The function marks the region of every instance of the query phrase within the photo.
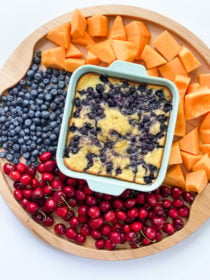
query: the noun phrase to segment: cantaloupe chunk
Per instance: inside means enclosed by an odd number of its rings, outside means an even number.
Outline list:
[[[189,84],[186,94],[188,94],[194,92],[200,88],[201,87],[200,84],[195,82],[196,83],[193,83]]]
[[[166,176],[164,180],[164,184],[168,184],[167,185],[180,187],[184,189],[185,189],[185,180],[182,169],[180,164],[176,164],[178,165],[173,165],[173,166],[168,168]]]
[[[132,21],[125,26],[125,30],[127,38],[127,40],[134,43],[136,47],[137,51],[137,56],[136,58],[137,60],[141,58],[141,53],[143,50],[145,45],[149,43],[151,35],[149,30],[145,24],[146,23],[144,23],[140,21],[134,21],[136,20]]]
[[[185,98],[185,116],[186,120],[190,120],[198,117],[210,111],[210,90],[207,86],[206,88],[202,88],[198,90],[197,91],[186,95]]]
[[[200,135],[201,139],[204,144],[210,144],[210,129],[206,129],[204,130],[200,130]]]
[[[76,38],[77,37],[81,37],[85,34],[86,26],[87,28],[87,23],[86,19],[82,14],[80,11],[81,10],[76,9],[73,13],[71,20],[71,33],[72,37]]]
[[[65,66],[65,70],[69,72],[73,72],[74,71],[79,67],[85,64],[86,60],[85,62],[85,59],[81,58],[68,58],[67,60],[66,58],[64,62]]]
[[[158,68],[156,67],[154,67],[147,70],[147,75],[157,77],[159,77]]]
[[[70,43],[68,50],[66,52],[66,58],[77,58],[83,56],[83,54],[74,44]]]
[[[207,153],[210,157],[210,144],[200,144],[200,149],[205,155]]]
[[[174,134],[177,136],[185,136],[186,130],[186,124],[184,112],[184,105],[183,103],[184,101],[181,97],[179,101],[179,106],[178,111],[176,123]]]
[[[192,131],[187,134],[179,141],[180,149],[182,151],[189,152],[187,153],[195,154],[195,155],[199,154],[199,142],[198,133],[198,129],[197,127],[192,130]]]
[[[207,176],[205,170],[200,170],[192,172],[186,174],[186,190],[188,191],[192,191],[196,192],[201,193],[206,186],[208,182]]]
[[[181,46],[175,39],[168,31],[163,31],[152,43],[152,44],[162,55],[164,57],[169,61],[176,57],[179,52],[181,48]]]
[[[206,113],[206,114],[202,116],[199,127],[199,131],[200,130],[210,129],[210,112]]]
[[[100,60],[97,56],[92,53],[93,52],[88,51],[86,60],[86,64],[97,65],[99,65],[101,61]]]
[[[68,49],[70,42],[70,37],[71,25],[70,23],[66,23],[59,26],[48,32],[46,37],[50,40],[58,45],[64,47],[62,48]]]
[[[182,46],[181,50],[180,50],[178,55],[187,73],[191,72],[201,66],[201,64],[200,62],[189,49],[184,46]]]
[[[117,15],[114,20],[109,31],[108,37],[109,39],[120,40],[126,41],[127,40],[126,35],[125,29],[122,18],[121,16]]]
[[[182,159],[179,146],[179,142],[175,142],[172,144],[171,153],[170,151],[170,156],[168,164],[171,165],[178,164],[182,163]]]
[[[187,171],[190,171],[192,167],[197,161],[201,159],[202,155],[198,154],[199,155],[195,155],[182,151],[181,150],[181,155],[183,163]]]
[[[137,53],[136,48],[134,44],[134,43],[128,41],[118,40],[111,40],[112,45],[115,55],[118,61],[119,60],[131,62],[133,62],[136,57]]]
[[[107,37],[108,33],[108,17],[105,16],[100,14],[96,14],[88,18],[87,19],[87,31],[90,36],[97,37]]]
[[[208,73],[202,73],[204,74],[199,74],[198,76],[198,80],[199,84],[203,87],[204,86],[206,86],[210,88],[210,74]]]
[[[199,170],[205,170],[209,181],[210,179],[210,159],[208,155],[209,154],[204,154],[199,161],[198,161],[192,166],[192,170],[194,171]]]
[[[175,79],[176,75],[179,75],[188,76],[179,58],[177,57],[175,57],[175,58],[167,63],[166,63],[158,68],[160,72],[163,77],[168,79],[172,81]]]
[[[102,41],[98,43],[94,44],[89,44],[87,45],[87,49],[97,56],[100,60],[108,64],[112,63],[116,58],[116,57],[113,50],[111,40],[107,39],[109,40]]]
[[[158,52],[153,49],[148,45],[145,45],[145,46],[141,54],[141,59],[145,62],[147,69],[148,69],[159,66],[167,62]]]
[[[91,38],[87,32],[85,32],[83,36],[77,37],[72,38],[72,43],[78,44],[83,46],[87,46],[89,44],[93,44],[95,43],[92,38]]]
[[[41,56],[41,63],[46,67],[50,67],[60,69],[64,69],[65,67],[64,63],[65,57],[65,49],[62,47],[56,47],[58,48],[54,48],[42,51]]]
[[[186,94],[191,78],[192,77],[188,77],[180,75],[176,75],[174,81],[175,84],[179,92],[180,96],[182,96],[182,97]]]

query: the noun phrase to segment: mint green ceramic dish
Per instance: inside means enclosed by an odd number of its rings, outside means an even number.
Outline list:
[[[166,172],[173,138],[177,115],[179,102],[179,95],[176,87],[170,80],[148,76],[144,67],[138,64],[120,61],[115,61],[107,68],[98,66],[86,65],[79,68],[72,74],[69,85],[65,105],[61,128],[59,138],[56,157],[59,169],[67,176],[84,179],[88,182],[89,187],[94,191],[114,195],[120,195],[124,190],[129,189],[148,192],[158,188],[163,182]],[[84,172],[77,172],[69,169],[64,163],[63,158],[68,130],[68,124],[72,109],[76,86],[79,78],[86,73],[92,73],[105,74],[111,77],[122,78],[136,82],[142,82],[150,84],[159,85],[166,87],[169,89],[172,95],[172,110],[170,114],[169,122],[164,149],[161,165],[156,179],[152,184],[142,185],[113,178],[88,174]]]

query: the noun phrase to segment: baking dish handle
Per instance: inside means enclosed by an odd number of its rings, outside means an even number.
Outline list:
[[[118,72],[119,73],[123,74],[134,75],[147,76],[147,73],[145,67],[142,65],[141,65],[134,63],[127,62],[121,61],[117,60],[119,61],[114,61],[108,68],[109,70],[113,70]]]
[[[115,184],[109,183],[103,183],[99,181],[91,180],[86,180],[88,181],[88,185],[91,190],[97,192],[105,193],[110,195],[117,196],[121,194],[125,189],[124,187],[120,186],[116,186]]]

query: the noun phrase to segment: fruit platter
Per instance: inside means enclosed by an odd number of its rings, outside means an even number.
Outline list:
[[[131,6],[115,5],[89,7],[73,11],[52,20],[33,32],[17,48],[0,71],[0,193],[19,220],[37,236],[51,245],[66,252],[84,257],[105,260],[120,260],[138,258],[154,254],[175,245],[191,234],[209,218],[210,212],[210,56],[208,47],[189,31],[177,23],[154,12]],[[152,191],[141,191],[128,189],[116,196],[92,190],[84,179],[70,177],[60,171],[56,159],[56,153],[68,86],[74,72],[83,65],[98,65],[105,68],[110,66],[115,61],[123,61],[145,67],[148,76],[169,79],[176,87],[179,94],[179,106],[166,176],[161,186]],[[78,145],[79,139],[83,137],[89,138],[98,131],[89,124],[78,128],[71,124],[68,130],[74,133],[74,142],[67,152],[67,156],[77,154],[79,150]],[[89,99],[93,102],[102,94],[107,77],[100,77],[103,83],[97,85],[95,92],[89,88],[89,95],[96,94]],[[147,135],[151,124],[147,118],[141,123],[130,123],[134,130],[139,124]],[[123,171],[110,162],[106,167],[107,173],[119,174]],[[156,170],[154,165],[150,164],[150,174],[144,177],[150,183]],[[94,166],[93,156],[86,157],[88,169]],[[135,99],[137,95],[135,90],[129,86],[129,98]],[[130,102],[125,108],[125,101],[123,105],[124,115],[130,115]],[[84,165],[85,158],[80,162],[76,160],[71,162],[75,167]],[[109,94],[107,108],[116,106]],[[164,124],[166,117],[160,114],[160,127],[166,128]],[[74,102],[77,109],[82,103],[78,97]],[[130,147],[124,152],[132,155],[135,151]],[[120,140],[116,137],[115,147],[119,147]],[[105,116],[100,110],[100,118]],[[98,115],[92,117],[97,119]]]

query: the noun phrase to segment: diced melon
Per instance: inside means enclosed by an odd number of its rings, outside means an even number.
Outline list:
[[[207,153],[210,157],[210,144],[200,144],[200,149],[205,155]]]
[[[109,40],[102,41],[98,43],[94,44],[89,44],[87,45],[87,49],[97,56],[100,60],[108,64],[112,63],[116,58],[112,45],[111,40],[107,39]]]
[[[66,50],[62,47],[59,47],[55,48],[49,49],[42,51],[41,56],[41,63],[46,67],[48,67],[60,69],[64,69],[66,67],[64,66],[65,54]]]
[[[192,167],[197,161],[201,159],[202,156],[200,154],[196,155],[191,154],[183,151],[181,151],[181,155],[183,163],[187,171],[190,171]]]
[[[66,58],[77,58],[83,56],[83,54],[74,44],[70,43],[69,47],[66,52]]]
[[[111,26],[108,36],[109,39],[119,40],[123,40],[126,41],[127,37],[126,39],[126,34],[125,29],[122,18],[121,16],[117,15],[114,20]]]
[[[168,79],[172,81],[175,79],[176,75],[179,75],[188,76],[185,69],[182,64],[179,58],[177,57],[175,57],[175,58],[167,63],[166,63],[159,67],[158,68],[160,72],[163,77]]]
[[[210,129],[210,112],[206,113],[206,114],[202,116],[199,127],[199,131],[200,130]]]
[[[201,130],[200,133],[201,139],[204,144],[210,144],[210,129],[204,129],[206,130]]]
[[[141,54],[141,59],[145,62],[147,69],[148,69],[159,66],[165,63],[166,63],[166,61],[158,52],[153,49],[148,45],[145,45],[145,46]]]
[[[164,184],[168,184],[167,185],[180,187],[184,189],[185,189],[185,180],[182,169],[180,164],[176,164],[178,165],[174,165],[168,168],[166,176],[164,180]]]
[[[201,64],[200,62],[189,49],[184,46],[183,45],[178,55],[187,73],[191,72],[201,66]]]
[[[97,56],[92,53],[93,52],[88,51],[86,60],[86,64],[97,65],[99,65],[101,61],[100,60]]]
[[[100,14],[96,14],[88,18],[87,19],[87,31],[90,36],[97,37],[107,37],[108,33],[108,17]]]
[[[199,83],[192,83],[190,84],[189,84],[186,94],[192,93],[196,91],[201,87]]]
[[[152,43],[152,45],[169,61],[176,57],[179,52],[181,48],[181,46],[176,40],[168,31],[163,31]]]
[[[131,62],[133,62],[136,57],[137,53],[134,43],[128,41],[118,40],[111,40],[112,45],[115,55],[118,61],[119,60]]]
[[[84,36],[87,24],[86,18],[84,17],[79,9],[77,9],[73,12],[71,20],[71,34],[73,38]]]
[[[65,66],[65,70],[69,72],[73,72],[74,71],[79,67],[85,64],[85,59],[79,58],[68,58],[67,60],[66,58],[64,62]]]
[[[156,67],[152,67],[154,68],[147,69],[147,75],[157,77],[159,77],[158,68]]]
[[[208,182],[207,176],[205,170],[199,170],[197,171],[191,172],[186,174],[186,189],[187,191],[191,191],[201,193],[206,186]]]
[[[70,37],[71,25],[70,23],[66,23],[59,26],[48,32],[46,36],[47,38],[48,39],[60,46],[61,46],[66,49],[68,49],[70,42]]]
[[[84,35],[77,37],[72,38],[72,43],[78,44],[83,46],[87,46],[89,44],[93,44],[95,43],[92,38],[91,38],[87,32],[85,32]]]
[[[210,88],[210,73],[202,73],[204,74],[199,74],[198,77],[199,84],[203,87],[204,86],[206,86]]]
[[[191,132],[187,134],[179,141],[180,149],[182,151],[189,152],[187,153],[195,154],[195,155],[199,154],[199,142],[198,133],[198,129],[196,126]]]
[[[179,146],[179,142],[175,142],[172,144],[171,153],[170,151],[170,156],[168,164],[171,165],[178,164],[182,163],[182,159]]]
[[[180,96],[184,96],[185,95],[189,85],[191,78],[192,77],[188,77],[180,75],[176,75],[174,81],[175,85],[176,85],[178,90],[180,94]]]
[[[179,106],[178,111],[176,123],[174,134],[177,136],[185,136],[186,130],[186,123],[184,113],[184,107],[183,103],[184,101],[181,97],[179,101]]]
[[[203,170],[201,169],[205,170],[208,178],[210,181],[210,159],[208,155],[209,154],[204,154],[199,161],[198,161],[192,166],[192,170],[194,171],[199,170]]]

